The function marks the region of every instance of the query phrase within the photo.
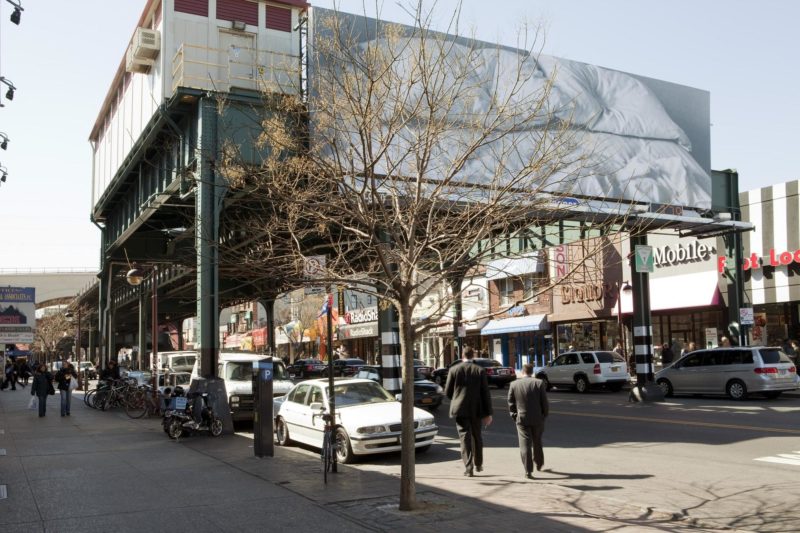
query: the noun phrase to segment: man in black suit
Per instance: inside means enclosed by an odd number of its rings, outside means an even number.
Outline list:
[[[532,471],[535,462],[537,470],[541,470],[544,463],[544,457],[542,445],[542,436],[544,428],[545,419],[548,415],[549,409],[545,383],[541,380],[532,377],[533,369],[532,364],[523,364],[523,371],[524,377],[511,383],[508,395],[509,412],[516,423],[521,457],[527,479],[533,479]]]
[[[485,371],[482,367],[472,362],[474,352],[471,347],[466,347],[463,352],[463,362],[454,366],[449,370],[445,389],[447,397],[451,400],[450,409],[450,417],[455,419],[460,440],[462,460],[465,466],[464,476],[473,477],[474,469],[481,473],[483,465],[483,447],[481,431],[481,421],[486,427],[492,423],[492,407],[487,378]]]

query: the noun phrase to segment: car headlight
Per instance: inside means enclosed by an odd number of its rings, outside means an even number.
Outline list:
[[[420,420],[418,426],[419,428],[430,427],[435,425],[435,421],[432,417],[431,419],[424,419]]]
[[[240,400],[239,396],[233,395],[231,396],[230,397],[230,406],[231,408],[236,407],[238,407]]]
[[[441,386],[437,385],[436,388],[436,393],[439,394],[443,394],[444,390]]]
[[[376,425],[374,426],[370,426],[362,427],[357,429],[357,433],[362,434],[374,434],[381,433],[385,432],[385,427],[382,425]]]

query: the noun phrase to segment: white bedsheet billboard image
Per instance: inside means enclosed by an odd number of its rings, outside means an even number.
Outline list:
[[[711,206],[709,96],[705,91],[581,63],[452,36],[447,36],[447,62],[470,61],[470,79],[452,80],[461,85],[460,100],[448,107],[445,133],[430,157],[429,176],[435,176],[437,166],[447,169],[458,163],[460,180],[470,182],[496,182],[498,176],[517,173],[533,160],[533,152],[547,146],[553,131],[553,119],[569,125],[572,132],[571,154],[559,154],[559,168],[546,179],[545,189],[572,195],[629,200],[707,209]],[[330,117],[317,117],[313,102],[315,77],[325,70],[347,68],[324,54],[313,52],[314,39],[331,37],[330,25],[324,22],[327,17],[338,16],[347,32],[352,56],[360,57],[377,48],[392,48],[398,57],[392,66],[396,79],[410,80],[419,75],[417,58],[435,43],[420,39],[409,26],[405,38],[386,38],[375,20],[314,7],[312,17],[309,62],[312,128],[318,141],[345,150],[360,144],[358,127],[342,117],[334,128]],[[379,146],[388,138],[383,154],[374,162],[378,174],[413,175],[415,162],[410,156],[425,126],[411,121],[387,136],[385,126],[376,120],[371,141]],[[474,139],[482,121],[495,116],[497,101],[502,100],[521,106],[544,100],[540,121],[528,120],[521,125],[501,124],[502,135],[481,145],[462,165],[458,158]],[[401,105],[412,107],[425,96],[421,86],[409,80]],[[395,120],[397,102],[384,102],[386,121]],[[519,72],[524,75],[524,83],[519,84]]]

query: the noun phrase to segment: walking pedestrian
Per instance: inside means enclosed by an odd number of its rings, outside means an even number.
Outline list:
[[[5,379],[5,383],[6,387],[10,386],[11,390],[16,390],[17,373],[17,369],[15,365],[11,360],[7,360],[6,365],[4,371]]]
[[[70,361],[64,361],[60,370],[56,373],[55,380],[57,383],[61,398],[60,405],[61,417],[70,416],[70,412],[72,392],[76,386],[78,377],[75,369]]]
[[[463,351],[463,362],[451,368],[448,374],[446,385],[446,395],[451,400],[450,409],[450,417],[455,419],[460,441],[462,460],[465,467],[464,476],[473,477],[474,471],[481,472],[483,468],[483,445],[481,431],[481,422],[486,428],[491,424],[493,412],[486,373],[483,367],[473,363],[474,352],[473,348],[468,346]]]
[[[523,378],[511,383],[508,395],[509,412],[516,425],[518,436],[521,459],[525,470],[525,478],[533,480],[533,468],[535,463],[537,471],[541,471],[544,464],[544,456],[542,444],[542,435],[544,430],[545,420],[549,412],[549,406],[544,382],[533,377],[533,366],[529,364],[523,364]]]
[[[46,401],[48,395],[54,394],[51,375],[47,370],[47,366],[43,363],[35,370],[31,391],[31,395],[37,396],[38,400],[38,407],[39,417],[44,417],[46,413]]]
[[[674,354],[671,348],[669,343],[665,342],[662,346],[661,359],[662,363],[662,367],[665,368],[669,366],[672,362],[674,358]]]

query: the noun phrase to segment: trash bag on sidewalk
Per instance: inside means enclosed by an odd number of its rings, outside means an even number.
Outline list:
[[[28,408],[32,410],[38,409],[38,397],[34,395],[32,395],[31,399],[28,405]]]

